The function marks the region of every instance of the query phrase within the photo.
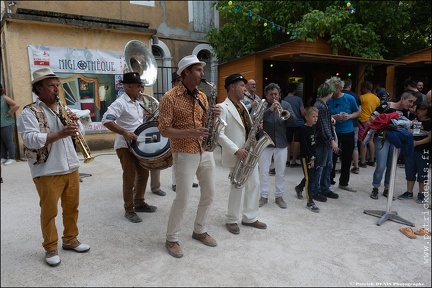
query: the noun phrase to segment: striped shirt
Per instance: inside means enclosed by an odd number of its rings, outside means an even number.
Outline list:
[[[158,128],[161,133],[170,127],[181,130],[194,129],[204,126],[206,118],[206,113],[199,104],[198,101],[188,94],[186,88],[182,85],[178,85],[164,94],[159,104],[159,109]],[[183,138],[170,138],[171,151],[174,153],[178,152],[183,153],[203,153],[204,149],[202,145],[202,137],[197,138],[193,137],[187,137]],[[206,95],[202,91],[197,90],[196,96],[206,109],[209,109]]]

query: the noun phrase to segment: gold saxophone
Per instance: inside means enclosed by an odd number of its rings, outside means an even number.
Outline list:
[[[245,160],[236,159],[237,161],[234,169],[229,175],[230,180],[232,185],[239,189],[243,187],[251,175],[253,170],[254,170],[263,151],[268,145],[274,145],[274,143],[266,132],[262,131],[263,133],[262,137],[257,141],[256,136],[257,133],[264,114],[264,111],[268,104],[266,100],[262,99],[258,105],[252,116],[253,121],[251,130],[249,132],[248,137],[242,149],[248,150],[248,154]]]
[[[91,157],[91,152],[83,136],[79,130],[75,134],[74,138],[75,143],[79,146],[80,150],[83,154],[84,158],[84,163],[88,163],[94,160],[94,157]],[[59,108],[59,112],[58,116],[61,121],[65,126],[69,124],[71,124],[78,125],[76,121],[72,120],[67,114],[70,110],[61,102],[59,96],[57,96],[57,100]]]
[[[202,144],[205,150],[211,152],[216,148],[217,144],[217,140],[221,129],[227,125],[226,122],[218,117],[215,122],[213,111],[212,112],[212,107],[217,104],[217,96],[216,92],[217,88],[215,84],[207,81],[205,79],[201,79],[201,82],[205,83],[211,87],[211,93],[208,99],[208,108],[206,112],[207,113],[206,122],[204,126],[209,129],[209,136],[203,138]]]

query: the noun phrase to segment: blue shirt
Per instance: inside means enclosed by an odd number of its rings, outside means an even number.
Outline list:
[[[340,98],[334,98],[327,100],[327,104],[331,115],[339,114],[342,112],[349,114],[359,111],[359,108],[354,97],[352,95],[344,93]],[[345,121],[336,121],[335,128],[336,132],[344,134],[354,132],[354,125],[352,119],[349,119]]]
[[[361,101],[359,96],[355,93],[349,90],[343,90],[340,92],[352,95],[355,99],[358,106],[361,106]],[[357,117],[353,119],[353,123],[354,127],[358,127],[359,123],[359,117]]]

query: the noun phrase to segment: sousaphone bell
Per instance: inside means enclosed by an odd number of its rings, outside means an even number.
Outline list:
[[[130,40],[126,45],[124,49],[124,54],[127,68],[129,72],[137,72],[140,76],[140,78],[144,86],[152,86],[156,82],[157,76],[157,65],[156,61],[154,57],[147,46],[143,42],[136,40]]]

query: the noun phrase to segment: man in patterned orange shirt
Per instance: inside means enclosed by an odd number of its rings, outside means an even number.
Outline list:
[[[208,109],[212,109],[215,120],[220,114],[220,108],[216,106],[210,108],[206,95],[197,89],[204,75],[204,62],[199,61],[195,55],[189,55],[180,60],[178,72],[182,78],[182,83],[168,91],[161,99],[159,106],[159,116],[158,129],[163,136],[169,138],[173,157],[173,170],[176,176],[176,197],[173,202],[170,212],[166,236],[166,246],[170,255],[180,259],[183,255],[179,242],[179,236],[184,213],[187,207],[195,174],[200,184],[200,196],[192,237],[208,246],[215,247],[218,243],[207,232],[206,222],[213,199],[215,187],[215,164],[213,153],[205,151],[202,145],[203,137],[210,135],[208,129],[204,126]]]

